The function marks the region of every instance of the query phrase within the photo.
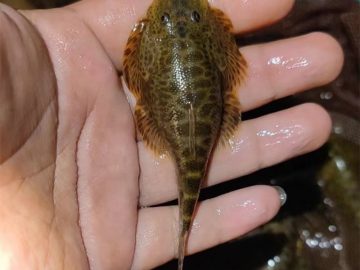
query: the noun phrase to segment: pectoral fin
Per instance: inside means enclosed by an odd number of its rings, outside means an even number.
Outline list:
[[[124,57],[124,77],[129,89],[136,98],[135,115],[135,119],[138,130],[145,144],[157,154],[161,154],[165,152],[165,142],[160,135],[158,128],[152,119],[150,110],[145,101],[144,93],[149,82],[149,75],[144,66],[149,63],[140,62],[143,60],[140,49],[143,31],[146,24],[146,20],[141,20],[134,28],[128,40]]]
[[[144,69],[140,62],[140,46],[142,34],[147,20],[143,20],[136,24],[129,37],[126,47],[124,55],[124,77],[129,89],[133,94],[137,100],[141,97],[141,92],[144,87],[144,83],[147,79],[148,75]]]
[[[240,53],[235,41],[232,31],[233,27],[231,22],[221,10],[212,8],[213,20],[213,32],[215,32],[213,43],[214,42],[215,46],[212,46],[212,50],[211,54],[214,58],[218,68],[222,74],[223,96],[224,108],[222,125],[220,135],[220,141],[224,143],[232,136],[241,120],[241,108],[239,100],[237,96],[237,89],[245,79],[247,66],[246,61]]]
[[[135,108],[135,117],[138,129],[141,136],[146,146],[148,146],[155,154],[160,155],[167,151],[166,145],[165,141],[159,132],[159,130],[155,123],[152,119],[151,114],[143,104],[139,100]]]

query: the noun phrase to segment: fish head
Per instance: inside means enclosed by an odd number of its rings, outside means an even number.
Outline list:
[[[155,0],[149,9],[147,17],[151,26],[156,29],[157,34],[163,37],[173,37],[186,38],[190,33],[194,35],[201,33],[202,26],[207,23],[207,14],[209,13],[210,7],[207,0]]]

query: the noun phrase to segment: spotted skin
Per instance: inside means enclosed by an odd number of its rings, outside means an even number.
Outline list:
[[[154,0],[147,12],[146,17],[137,24],[130,35],[125,52],[124,61],[124,74],[126,83],[136,99],[135,117],[138,129],[146,145],[158,154],[168,152],[176,164],[178,180],[179,200],[179,229],[178,270],[182,269],[187,240],[199,194],[201,184],[206,175],[209,160],[214,147],[219,139],[225,141],[232,136],[240,121],[240,106],[235,89],[245,78],[246,63],[239,52],[231,32],[232,28],[231,22],[222,11],[210,7],[206,0]]]

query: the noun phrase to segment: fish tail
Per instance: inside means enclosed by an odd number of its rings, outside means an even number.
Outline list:
[[[184,232],[181,232],[179,238],[178,255],[178,270],[183,270],[183,266],[185,254],[188,232],[188,231]]]
[[[180,223],[179,234],[178,257],[178,270],[182,270],[183,268],[184,257],[185,257],[188,238],[189,233],[191,229],[193,216],[194,214],[199,195],[200,187],[202,180],[204,176],[203,169],[205,168],[201,168],[201,170],[189,170],[184,173],[181,177],[180,181],[179,208],[179,215]]]

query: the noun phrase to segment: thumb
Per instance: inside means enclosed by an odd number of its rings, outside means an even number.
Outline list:
[[[56,82],[55,77],[45,44],[36,30],[22,15],[5,5],[0,4],[0,165],[11,159],[16,161],[16,172],[24,176],[35,172],[31,171],[47,165],[50,158],[55,158],[55,151],[49,151],[49,146],[53,147],[54,142],[51,138],[55,138],[56,130]],[[45,142],[38,138],[48,138]],[[35,157],[30,160],[29,155]]]

